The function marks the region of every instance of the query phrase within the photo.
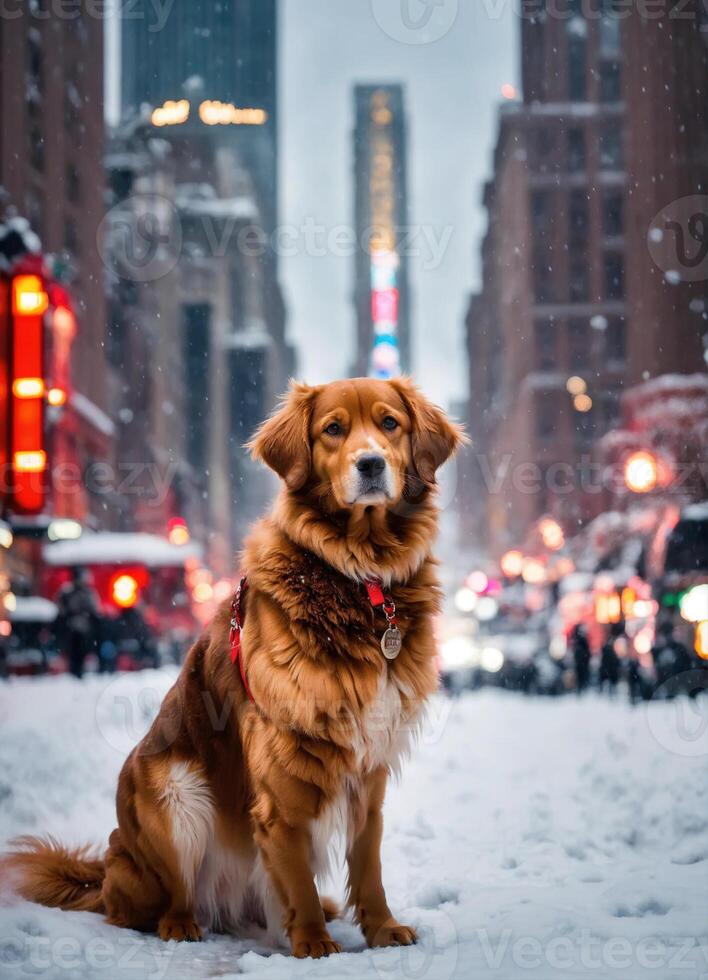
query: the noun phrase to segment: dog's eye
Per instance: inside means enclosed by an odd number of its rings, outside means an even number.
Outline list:
[[[386,416],[382,422],[382,426],[385,430],[392,431],[398,427],[398,423],[394,417],[390,416]]]
[[[325,433],[331,436],[337,436],[341,434],[343,430],[341,425],[337,422],[332,422],[324,429]]]

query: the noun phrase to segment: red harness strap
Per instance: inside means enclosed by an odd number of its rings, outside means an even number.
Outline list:
[[[255,699],[249,686],[241,653],[241,632],[243,624],[243,613],[242,602],[248,588],[247,578],[243,576],[234,595],[231,606],[230,632],[229,637],[232,665],[238,661],[241,676],[245,691],[251,703],[255,704]]]

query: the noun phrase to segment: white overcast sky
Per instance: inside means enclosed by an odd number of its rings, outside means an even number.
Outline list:
[[[430,268],[430,249],[412,263],[414,374],[428,393],[445,406],[466,394],[462,321],[468,294],[479,282],[478,246],[485,222],[480,203],[482,185],[490,171],[497,105],[503,83],[518,84],[517,20],[512,0],[333,0],[280,0],[280,136],[281,222],[290,226],[334,228],[352,223],[352,87],[355,82],[404,82],[407,102],[410,222],[427,228],[437,243],[449,239],[438,268]],[[354,334],[352,257],[309,254],[304,246],[281,260],[281,276],[288,308],[290,336],[299,349],[299,377],[312,383],[345,375],[351,361]],[[445,32],[437,41],[421,44],[402,43],[406,25],[425,17],[427,3]],[[115,113],[117,93],[117,49],[115,31],[108,29],[108,113]],[[431,18],[428,30],[435,30],[436,20]],[[407,35],[418,40],[419,31]]]

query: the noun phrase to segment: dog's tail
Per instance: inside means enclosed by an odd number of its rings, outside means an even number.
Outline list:
[[[42,905],[77,911],[103,912],[102,887],[105,876],[104,860],[91,853],[89,847],[66,848],[50,837],[23,836],[11,842],[12,851],[0,858],[0,881],[25,899]]]
[[[342,911],[336,900],[327,896],[320,896],[320,902],[326,922],[329,922],[342,917]]]

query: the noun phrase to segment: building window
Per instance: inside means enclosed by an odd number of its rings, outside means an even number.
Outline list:
[[[186,417],[189,421],[186,431],[186,443],[187,457],[191,465],[199,472],[203,472],[208,466],[208,438],[209,432],[208,421],[210,382],[210,362],[211,306],[205,303],[186,304],[182,311],[183,339],[183,355],[185,386],[185,403]]]
[[[621,101],[621,70],[619,61],[606,61],[601,63],[600,68],[600,98],[602,102],[609,103],[615,103]]]
[[[538,368],[543,371],[556,367],[558,363],[557,348],[557,336],[556,321],[552,318],[540,320],[535,323],[536,346],[536,356]]]
[[[585,190],[575,190],[570,193],[568,211],[568,239],[572,247],[577,246],[585,247],[587,240],[589,219],[588,214],[588,199]]]
[[[568,171],[575,173],[583,171],[586,165],[585,140],[585,133],[583,129],[579,127],[570,127],[567,132],[567,155]]]
[[[594,406],[589,412],[583,412],[573,411],[573,427],[576,444],[582,447],[589,445],[593,440],[595,436],[596,421],[595,420],[596,412]]]
[[[536,430],[538,438],[542,441],[548,441],[554,436],[557,417],[557,413],[554,396],[550,393],[538,394],[536,401]]]
[[[66,184],[67,196],[70,202],[77,204],[80,202],[81,196],[80,179],[78,171],[74,163],[68,163],[66,167]]]
[[[534,191],[531,196],[531,206],[533,229],[535,234],[542,237],[546,235],[550,228],[550,194],[546,191]]]
[[[569,301],[574,303],[587,302],[589,298],[589,275],[587,262],[584,256],[571,260],[569,272]]]
[[[582,319],[571,319],[568,325],[569,365],[572,370],[579,370],[588,368],[589,352],[589,345],[588,328],[586,320]]]
[[[619,394],[615,391],[610,391],[605,393],[602,403],[603,426],[606,432],[616,427],[620,420],[621,414],[621,406]]]
[[[41,94],[44,86],[43,64],[40,38],[37,30],[29,31],[27,45],[27,64],[29,97]]]
[[[606,299],[622,299],[624,296],[624,263],[622,255],[615,253],[607,253],[604,257],[604,271],[605,293]]]
[[[72,216],[67,215],[65,219],[64,240],[65,249],[74,257],[78,256],[80,252],[80,246],[78,232],[76,222]]]
[[[31,126],[29,135],[30,139],[30,164],[35,171],[42,173],[45,167],[44,138],[39,124],[35,122]]]
[[[610,191],[605,194],[603,198],[603,234],[607,237],[621,237],[624,229],[623,222],[624,201],[622,192]]]
[[[547,172],[549,161],[555,159],[556,155],[556,134],[546,126],[542,126],[535,130],[533,141],[533,145],[535,152],[535,157],[536,167],[542,172]]]
[[[573,33],[568,38],[567,51],[568,73],[568,97],[570,101],[585,101],[587,84],[586,77],[587,42],[585,36],[580,33]],[[569,24],[579,22],[586,28],[586,22],[575,17]]]
[[[600,137],[600,164],[603,169],[610,170],[621,170],[623,165],[622,142],[621,128],[618,124],[612,123],[607,125],[603,130]]]
[[[545,246],[537,244],[534,250],[533,271],[534,287],[536,302],[541,304],[553,302],[555,298],[553,289],[552,272],[549,262],[549,252]]]
[[[604,57],[616,57],[620,55],[621,51],[621,22],[617,13],[607,13],[600,19],[599,26],[599,43],[600,55]]]
[[[605,336],[606,357],[608,362],[613,365],[624,365],[626,362],[626,325],[624,319],[611,319],[608,325]]]
[[[243,464],[243,455],[242,444],[249,438],[266,415],[265,390],[262,380],[266,375],[266,363],[267,351],[263,348],[238,348],[230,351],[228,355],[228,367],[230,375],[229,420],[230,431],[233,437],[229,441],[232,476],[239,473]]]
[[[79,115],[77,107],[79,98],[78,93],[73,85],[68,85],[65,93],[64,104],[64,121],[66,132],[70,137],[74,138],[78,137],[79,123]]]

